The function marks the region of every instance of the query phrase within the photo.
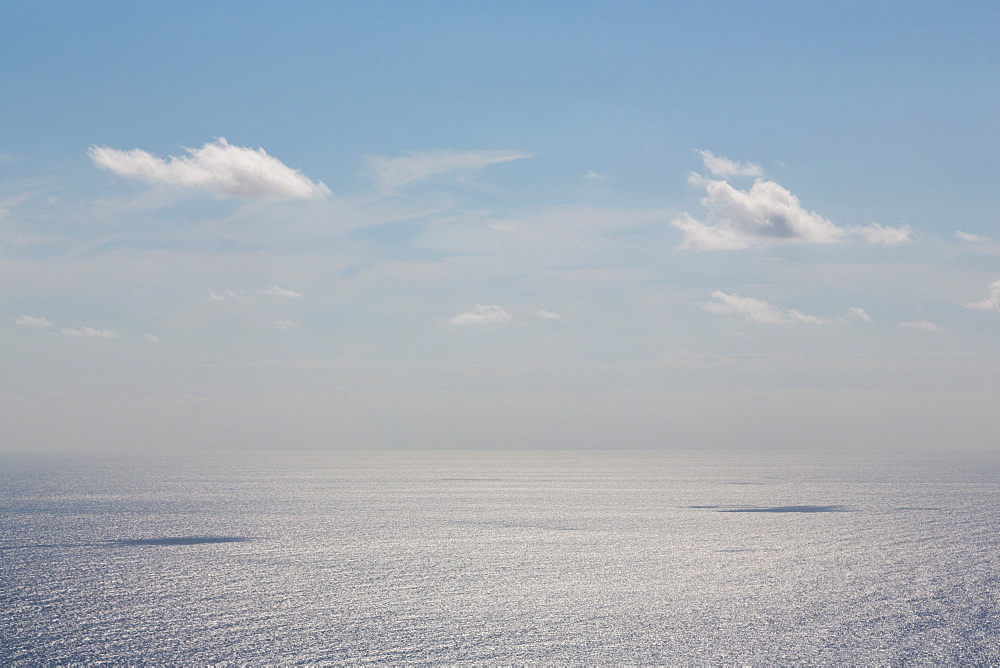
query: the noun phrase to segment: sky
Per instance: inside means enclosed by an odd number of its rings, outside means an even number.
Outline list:
[[[772,448],[812,450],[1000,449],[1000,5],[993,2],[496,2],[90,3],[13,0],[0,6],[0,450],[90,450],[481,448]]]

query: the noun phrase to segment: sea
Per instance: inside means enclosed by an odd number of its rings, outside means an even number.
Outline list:
[[[783,452],[214,452],[159,455],[0,455],[0,665],[342,665],[377,664],[582,665],[1000,665],[1000,459],[995,455],[806,455]]]

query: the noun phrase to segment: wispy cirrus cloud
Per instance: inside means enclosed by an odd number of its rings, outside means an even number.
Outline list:
[[[271,285],[270,287],[260,292],[264,295],[280,297],[290,299],[298,299],[302,297],[302,294],[295,291],[281,288],[276,285]]]
[[[60,330],[63,335],[74,337],[111,338],[117,338],[118,334],[112,330],[102,329],[98,329],[90,327],[83,327],[79,329],[63,328]]]
[[[989,291],[986,297],[977,302],[962,303],[964,307],[977,310],[995,310],[1000,311],[1000,279],[989,285]]]
[[[53,323],[44,317],[38,317],[27,315],[21,315],[13,319],[14,322],[19,325],[40,328],[46,328],[51,327]]]
[[[828,244],[842,241],[849,236],[859,237],[871,244],[893,246],[911,242],[911,230],[908,225],[896,228],[875,223],[864,227],[845,229],[819,214],[804,207],[796,196],[778,183],[758,177],[748,190],[737,189],[724,179],[734,176],[753,176],[761,174],[760,167],[752,163],[737,163],[705,151],[699,151],[709,171],[722,179],[711,179],[696,173],[689,174],[688,184],[705,188],[707,196],[700,201],[705,208],[704,219],[699,219],[686,212],[674,218],[670,224],[684,234],[684,240],[681,247],[698,250],[731,250],[790,243]]]
[[[748,162],[739,163],[724,157],[714,155],[711,151],[705,150],[698,150],[696,151],[701,157],[705,168],[713,175],[717,177],[726,178],[737,176],[750,177],[758,177],[763,176],[763,170],[759,164]]]
[[[408,184],[425,180],[439,174],[452,172],[463,173],[475,173],[491,165],[533,157],[531,153],[515,151],[469,151],[435,150],[436,151],[410,152],[398,157],[376,156],[368,156],[369,171],[377,186],[382,192],[391,193]]]
[[[485,305],[476,303],[471,311],[460,313],[454,316],[447,321],[450,325],[462,326],[467,325],[479,325],[509,322],[513,320],[512,315],[497,305]]]
[[[215,302],[220,302],[232,300],[239,301],[245,301],[246,299],[243,294],[232,290],[225,290],[224,292],[218,293],[214,291],[210,291],[207,300]]]
[[[186,148],[187,155],[161,158],[141,149],[120,150],[107,147],[91,146],[87,153],[96,166],[123,177],[140,180],[156,185],[163,185],[200,190],[222,197],[281,200],[323,198],[331,193],[322,182],[310,180],[297,170],[289,167],[260,148],[254,149],[231,145],[223,137],[195,149]]]
[[[719,291],[715,291],[710,294],[715,301],[701,303],[698,305],[710,313],[741,316],[749,322],[764,324],[790,324],[794,323],[809,324],[827,324],[833,320],[806,314],[794,309],[781,309],[772,305],[765,301],[736,294],[730,294]]]

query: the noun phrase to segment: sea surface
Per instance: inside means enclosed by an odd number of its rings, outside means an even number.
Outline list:
[[[0,455],[0,664],[110,664],[434,664],[957,665],[1000,665],[1000,461],[996,456],[832,457],[702,452],[411,452],[329,453],[181,454],[157,457]]]

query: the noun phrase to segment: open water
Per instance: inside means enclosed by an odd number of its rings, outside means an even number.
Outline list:
[[[145,458],[0,456],[0,663],[317,664],[369,663],[810,665],[1000,665],[1000,460],[980,457],[834,460],[773,454],[693,453],[408,453],[288,453]]]

